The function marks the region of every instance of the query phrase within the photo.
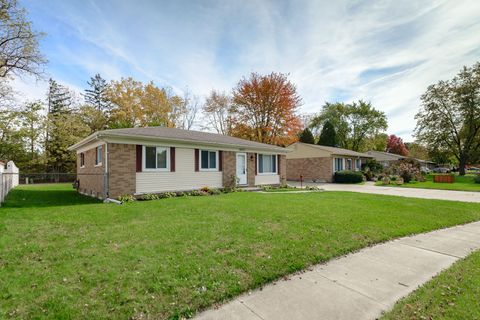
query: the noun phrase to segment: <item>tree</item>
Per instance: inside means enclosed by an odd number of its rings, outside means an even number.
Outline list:
[[[49,80],[49,86],[47,94],[47,112],[54,115],[63,113],[71,111],[69,109],[72,104],[72,93],[65,87],[59,84],[51,78]]]
[[[365,147],[365,143],[368,139],[377,135],[387,129],[387,119],[385,113],[373,108],[370,103],[361,100],[349,104],[339,103],[327,103],[322,107],[322,111],[311,120],[311,128],[318,128],[323,126],[328,121],[333,125],[336,131],[338,146],[349,149],[359,151]]]
[[[215,130],[218,134],[228,135],[231,130],[231,123],[232,101],[231,97],[224,92],[219,92],[212,90],[209,95],[206,99],[202,109],[207,121],[207,128],[211,128]]]
[[[89,86],[89,89],[85,89],[85,93],[84,96],[86,104],[93,106],[97,110],[105,113],[109,111],[111,107],[111,103],[108,99],[107,94],[107,90],[108,86],[107,81],[100,76],[100,74],[97,74],[93,77],[91,77],[90,81],[86,81]]]
[[[358,102],[354,102],[349,105],[347,116],[351,131],[351,143],[350,148],[355,151],[360,151],[365,139],[368,137],[374,136],[388,127],[387,120],[385,113],[372,107],[370,102],[366,102],[359,100]]]
[[[390,153],[397,154],[403,156],[408,156],[408,151],[403,142],[403,140],[395,135],[390,135],[388,138],[387,142],[387,146],[385,151]]]
[[[326,121],[324,124],[317,144],[319,145],[330,146],[336,146],[338,145],[337,136],[335,129],[333,125],[330,121]]]
[[[315,139],[311,131],[307,126],[299,135],[299,141],[303,143],[311,144],[315,144]]]
[[[385,151],[387,147],[387,141],[389,136],[387,134],[383,133],[379,133],[375,135],[370,137],[367,137],[364,142],[364,146],[363,150],[366,151],[370,150],[379,151]]]
[[[408,155],[413,158],[425,160],[429,159],[429,151],[427,147],[417,142],[412,142],[408,143],[405,143],[405,147],[406,147],[408,151]]]
[[[17,129],[20,125],[18,113],[17,111],[8,110],[4,109],[0,109],[0,159],[5,159],[12,160],[23,159],[25,156],[23,138],[20,131]]]
[[[33,102],[26,103],[22,110],[19,113],[20,124],[21,128],[20,131],[26,142],[27,147],[31,158],[29,159],[34,160],[39,151],[40,141],[44,132],[44,125],[45,117],[42,113],[45,108],[44,104],[40,101],[35,101]]]
[[[109,127],[118,128],[122,128],[152,126],[159,126],[174,127],[185,112],[183,99],[177,95],[172,94],[170,89],[164,88],[159,88],[151,82],[146,85],[131,78],[123,78],[119,81],[112,81],[105,92],[108,99],[113,105],[109,122]]]
[[[89,129],[90,133],[93,133],[102,130],[106,129],[108,124],[108,118],[106,114],[92,105],[84,105],[80,107],[78,114],[79,118]]]
[[[24,9],[19,7],[16,0],[2,0],[0,3],[0,78],[5,78],[9,75],[20,75],[25,74],[39,76],[42,74],[42,67],[47,61],[40,52],[38,41],[43,35],[32,30],[31,22],[26,19],[26,14]]]
[[[233,98],[232,135],[264,143],[280,145],[287,145],[297,140],[297,134],[302,128],[301,120],[297,114],[297,110],[301,103],[301,99],[296,91],[296,87],[288,80],[287,75],[273,72],[267,75],[261,75],[257,73],[252,73],[248,79],[244,78],[238,82],[237,86],[233,90]]]
[[[330,103],[326,102],[322,109],[320,113],[312,117],[310,121],[310,126],[312,130],[318,131],[322,130],[326,122],[330,122],[329,126],[333,126],[335,133],[335,144],[340,147],[345,148],[349,148],[349,134],[351,130],[348,121],[347,117],[348,109],[348,105],[341,103]],[[333,142],[329,142],[330,144]]]
[[[448,150],[458,161],[460,175],[465,175],[465,168],[474,153],[480,149],[480,62],[469,68],[465,67],[452,80],[440,81],[436,84],[429,86],[425,94],[421,96],[422,106],[420,112],[416,115],[417,125],[415,131],[415,135],[418,140],[436,150]]]
[[[183,129],[188,130],[192,129],[194,125],[197,118],[198,113],[200,109],[200,101],[198,96],[192,95],[190,91],[186,89],[183,96],[181,109],[182,111],[178,120],[177,119],[176,127]]]

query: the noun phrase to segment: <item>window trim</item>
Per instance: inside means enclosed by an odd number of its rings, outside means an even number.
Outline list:
[[[170,170],[170,147],[157,145],[142,145],[142,173],[143,171],[150,172],[169,172]],[[157,148],[161,148],[166,150],[166,168],[146,168],[146,148],[149,147],[155,147],[156,149],[155,153],[156,157],[155,162],[156,166],[158,164],[158,160],[157,157],[158,153]]]
[[[200,149],[199,152],[199,171],[208,172],[212,172],[219,171],[219,152],[218,150],[204,149]],[[208,161],[209,163],[210,161],[210,152],[215,152],[216,161],[215,162],[215,168],[202,168],[202,152],[204,151],[209,152]]]
[[[345,158],[341,157],[334,157],[333,160],[333,173],[338,172],[336,171],[341,171],[345,170]],[[336,170],[336,161],[337,159],[341,159],[342,161],[342,168],[338,170]]]
[[[103,145],[100,145],[95,148],[95,167],[103,166],[102,165],[103,155]],[[101,149],[102,151],[100,158],[99,160],[98,153],[99,149]]]
[[[356,158],[355,161],[355,170],[357,171],[361,171],[361,160],[360,158]],[[356,165],[359,164],[359,166]]]
[[[277,154],[267,153],[258,153],[256,159],[257,157],[257,175],[278,175],[278,156]],[[265,156],[265,155],[269,156],[273,156],[275,160],[275,169],[277,169],[273,172],[260,172],[260,155]]]
[[[85,166],[85,156],[84,152],[81,152],[80,155],[80,168],[84,168]]]

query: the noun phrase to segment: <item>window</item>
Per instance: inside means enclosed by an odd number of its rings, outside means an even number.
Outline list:
[[[261,174],[268,174],[277,173],[277,162],[276,164],[277,159],[276,155],[275,155],[258,154],[258,173]]]
[[[361,159],[357,159],[355,160],[356,166],[356,170],[361,170]]]
[[[343,164],[343,158],[334,158],[334,172],[340,171],[344,169]]]
[[[201,165],[200,167],[202,171],[211,170],[217,170],[217,151],[201,150]]]
[[[84,167],[85,165],[85,159],[83,151],[81,154],[80,152],[80,167]]]
[[[346,166],[347,170],[352,170],[352,159],[346,159],[347,163]]]
[[[97,166],[102,165],[103,149],[103,147],[102,146],[98,146],[96,149],[95,165]]]
[[[151,146],[144,146],[144,169],[149,170],[155,170],[164,171],[168,170],[169,161],[168,158],[169,152],[169,148],[165,147]]]

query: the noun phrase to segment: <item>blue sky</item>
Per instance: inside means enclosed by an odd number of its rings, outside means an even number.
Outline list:
[[[386,112],[389,118],[389,132],[399,135],[408,141],[415,126],[414,116],[420,105],[419,97],[430,84],[453,77],[463,65],[471,65],[480,59],[480,2],[476,0],[438,1],[324,1],[317,0],[277,1],[241,0],[170,1],[120,0],[85,1],[51,0],[20,0],[21,5],[25,6],[36,30],[46,32],[40,46],[48,59],[47,75],[81,92],[92,75],[99,72],[106,80],[131,76],[140,81],[153,81],[160,86],[169,86],[179,93],[186,88],[203,98],[212,88],[230,91],[240,78],[252,72],[268,73],[272,71],[288,73],[303,99],[302,113],[318,112],[325,101],[350,101],[359,99],[370,100],[375,107]],[[27,99],[45,98],[46,83],[25,78],[15,80],[14,87]]]

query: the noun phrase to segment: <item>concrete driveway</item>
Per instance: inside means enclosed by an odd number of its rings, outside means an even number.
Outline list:
[[[266,286],[262,289],[241,296],[217,309],[209,310],[198,315],[197,319],[207,320],[220,319],[274,320],[309,319],[375,319],[381,315],[382,311],[389,310],[399,298],[407,295],[441,271],[480,247],[480,221],[470,224],[399,239],[360,250],[360,251],[313,267],[308,271],[291,276],[288,280],[282,280]]]
[[[391,187],[375,186],[373,182],[367,182],[361,185],[353,184],[318,183],[305,183],[302,185],[317,186],[328,191],[345,191],[365,193],[397,196],[417,198],[432,199],[457,201],[472,202],[480,202],[480,192],[455,191],[443,190],[412,188]],[[289,181],[288,184],[294,186],[300,186],[300,182]]]

